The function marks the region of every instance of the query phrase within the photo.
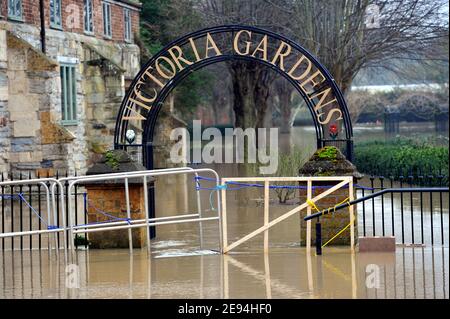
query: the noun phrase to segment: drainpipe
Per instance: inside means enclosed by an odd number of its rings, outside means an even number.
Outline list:
[[[44,54],[46,53],[46,38],[45,21],[44,0],[40,0],[40,11],[41,29],[40,35],[41,37],[41,49]]]

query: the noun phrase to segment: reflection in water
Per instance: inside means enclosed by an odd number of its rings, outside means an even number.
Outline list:
[[[263,236],[258,237],[241,246],[236,252],[224,256],[213,252],[218,243],[218,230],[216,222],[204,222],[203,227],[203,248],[200,247],[200,233],[198,224],[174,224],[157,227],[157,239],[152,242],[152,257],[148,258],[146,251],[137,249],[130,255],[127,250],[90,250],[77,252],[79,289],[67,288],[67,276],[63,255],[50,254],[46,251],[1,251],[0,264],[0,298],[448,298],[449,286],[448,244],[444,248],[420,247],[399,247],[395,254],[365,253],[352,254],[348,248],[326,247],[322,256],[317,256],[298,245],[300,224],[298,217],[292,217],[289,222],[282,223],[270,230],[270,254],[262,253]],[[230,192],[228,206],[229,239],[234,241],[263,223],[263,207],[260,201],[262,189],[245,189],[238,192]],[[184,177],[173,177],[157,180],[157,217],[196,212],[197,207],[193,179]],[[216,203],[210,204],[210,192],[203,192],[201,198],[205,218],[215,214]],[[270,220],[293,208],[288,205],[275,205],[272,201],[270,209]],[[376,266],[379,285],[375,288],[367,285],[367,269],[371,269]],[[232,176],[234,171],[221,171],[223,176]]]
[[[175,224],[158,227],[157,238],[152,244],[152,258],[143,250],[135,249],[131,256],[127,250],[99,250],[77,251],[77,258],[79,289],[72,289],[67,286],[68,277],[62,256],[42,251],[5,251],[0,253],[0,298],[448,298],[449,287],[448,236],[442,248],[432,248],[425,239],[426,247],[399,247],[395,254],[367,253],[351,253],[348,248],[326,247],[321,257],[299,246],[300,220],[294,217],[288,222],[282,223],[270,230],[270,250],[268,254],[261,253],[263,235],[258,237],[241,246],[239,250],[229,255],[221,255],[210,251],[218,245],[218,230],[216,222],[204,222],[201,228],[195,224]],[[238,192],[230,192],[228,206],[229,239],[234,240],[263,224],[262,189],[245,189]],[[168,178],[158,178],[156,185],[156,208],[158,217],[197,212],[193,178],[183,176]],[[210,192],[202,192],[201,197],[203,217],[215,216],[217,203],[210,202]],[[244,175],[239,167],[222,165],[219,172],[221,176],[233,176]],[[290,205],[275,205],[271,202],[270,215],[271,220],[291,209]],[[392,216],[387,215],[386,229],[400,229],[398,212],[395,208],[394,223],[388,224]],[[375,269],[377,287],[367,286],[368,269]],[[371,232],[371,210],[366,210],[367,233]],[[300,132],[306,145],[315,145],[306,139],[314,134],[305,132]],[[448,209],[444,213],[444,226],[448,232]],[[388,207],[392,204],[386,196],[384,204]],[[380,209],[380,203],[374,202],[375,209]],[[432,217],[425,211],[426,221]],[[415,221],[420,220],[420,216],[413,216]],[[395,197],[394,208],[398,201]],[[383,226],[376,224],[377,229]]]
[[[8,252],[2,253],[0,298],[381,298],[400,298],[425,299],[447,298],[449,290],[448,279],[448,248],[416,248],[398,248],[396,253],[352,253],[347,248],[326,248],[322,257],[307,253],[304,248],[272,249],[269,254],[249,252],[226,255],[212,255],[171,258],[148,258],[145,251],[135,250],[133,255],[129,255],[127,250],[101,250],[81,251],[77,253],[79,272],[79,289],[67,288],[67,278],[63,259],[54,257],[49,261],[47,252]],[[371,286],[367,267],[375,270],[377,287]]]

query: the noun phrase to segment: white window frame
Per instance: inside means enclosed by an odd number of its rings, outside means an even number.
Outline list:
[[[111,9],[111,3],[105,1],[102,3],[103,23],[103,34],[105,38],[111,39],[112,37],[112,25],[111,16],[112,18]]]
[[[124,20],[124,40],[127,42],[131,42],[132,40],[132,27],[131,14],[131,10],[126,8],[125,7],[123,12]]]
[[[23,21],[23,5],[22,0],[8,0],[8,7],[7,14],[8,18],[12,20]],[[16,10],[18,6],[17,4],[19,4],[20,5],[18,10]]]
[[[84,0],[83,5],[83,14],[84,32],[87,34],[94,34],[94,17],[93,0]]]
[[[74,125],[78,124],[77,115],[77,65],[74,60],[69,59],[59,61],[65,61],[60,63],[61,92],[61,124],[66,125]]]
[[[62,0],[51,0],[49,1],[50,11],[50,26],[53,28],[62,29],[62,10],[61,6],[62,4]],[[54,7],[53,12],[53,16],[52,13],[52,3]],[[58,4],[58,5],[55,9],[56,4]]]

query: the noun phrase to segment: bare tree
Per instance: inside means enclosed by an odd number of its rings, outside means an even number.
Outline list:
[[[400,61],[431,61],[448,65],[448,22],[442,18],[443,12],[442,8],[447,4],[447,0],[248,0],[173,0],[169,6],[173,21],[167,25],[167,33],[176,36],[199,27],[229,24],[238,24],[258,26],[280,33],[295,40],[313,54],[327,67],[344,94],[349,91],[353,80],[360,70],[373,68],[391,70],[398,74],[404,73],[404,63],[394,63]],[[268,106],[268,99],[275,74],[266,67],[255,62],[234,61],[227,64],[227,68],[231,75],[233,91],[233,107],[235,114],[235,125],[242,127],[257,127],[261,125]],[[288,90],[282,91],[278,90],[280,95],[287,100]],[[293,120],[286,115],[286,124]],[[356,117],[359,112],[352,112]],[[285,114],[293,114],[285,110]],[[283,108],[289,108],[286,104]]]
[[[268,98],[270,94],[270,86],[277,74],[258,62],[249,61],[230,61],[227,64],[231,77],[233,92],[233,108],[235,115],[235,126],[243,128],[256,127],[264,127],[264,120],[268,107]],[[202,0],[197,5],[202,14],[204,24],[208,26],[214,25],[239,24],[269,27],[273,29],[279,21],[273,14],[272,8],[272,4],[259,0],[250,0],[246,1],[232,0]]]
[[[272,92],[276,97],[274,106],[276,109],[278,116],[277,118],[274,118],[273,125],[280,128],[280,133],[290,133],[293,122],[295,112],[295,108],[299,107],[299,105],[294,106],[293,101],[293,94],[295,90],[293,86],[289,82],[283,78],[279,78],[273,82],[272,88]]]

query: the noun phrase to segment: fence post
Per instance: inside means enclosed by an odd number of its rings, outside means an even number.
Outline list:
[[[265,225],[266,227],[269,222],[269,203],[270,205],[269,198],[269,181],[265,181],[264,186],[264,227]],[[269,246],[269,229],[266,229],[264,233],[264,252],[268,254]]]
[[[317,218],[316,225],[315,223],[316,238],[315,242],[316,250],[316,254],[318,255],[322,255],[322,242],[321,227],[320,218]]]
[[[350,230],[351,250],[354,251],[355,247],[355,221],[354,206],[350,204],[349,208],[350,218]],[[354,191],[353,178],[350,178],[349,185],[348,184],[349,190],[349,202],[353,201],[354,199]]]
[[[307,253],[310,253],[311,245],[311,221],[309,220],[307,221],[306,238],[306,243]],[[307,199],[309,202],[312,198],[312,182],[313,181],[309,180],[307,182]],[[307,210],[307,216],[311,215],[311,207],[312,206],[308,205]]]

